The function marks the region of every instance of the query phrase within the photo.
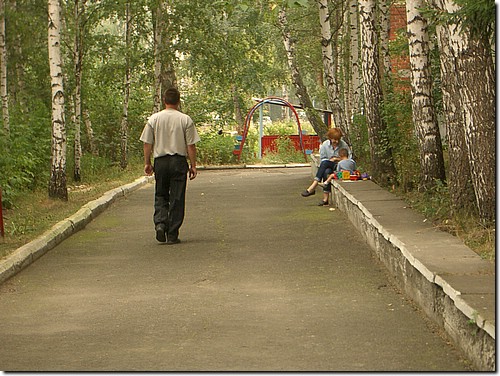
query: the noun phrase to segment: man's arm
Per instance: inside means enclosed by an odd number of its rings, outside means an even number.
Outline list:
[[[144,143],[144,173],[149,176],[152,175],[153,171],[153,167],[151,163],[151,156],[153,144]]]
[[[192,180],[197,176],[196,161],[197,151],[195,143],[187,146],[188,157],[190,162],[189,175],[189,179]]]

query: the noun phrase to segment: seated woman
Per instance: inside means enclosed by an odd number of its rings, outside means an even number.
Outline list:
[[[329,175],[333,173],[337,168],[337,164],[340,160],[339,153],[340,149],[346,149],[348,153],[348,157],[352,159],[352,153],[346,142],[342,140],[343,132],[338,128],[330,128],[326,134],[327,138],[320,147],[320,158],[321,162],[315,177],[311,185],[305,190],[301,194],[304,198],[315,194],[315,189],[319,182],[323,180],[326,181]],[[331,191],[331,184],[328,183],[323,185],[323,200],[319,205],[328,205],[329,199],[329,195]]]

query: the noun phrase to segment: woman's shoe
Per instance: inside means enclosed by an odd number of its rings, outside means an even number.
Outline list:
[[[317,205],[320,206],[329,206],[329,205],[328,201],[322,201]]]
[[[315,194],[315,191],[310,192],[307,190],[304,191],[300,194],[304,197],[307,197]]]

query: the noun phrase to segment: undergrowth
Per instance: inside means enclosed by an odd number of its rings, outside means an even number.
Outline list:
[[[495,253],[496,231],[494,224],[488,225],[484,225],[479,219],[477,213],[468,211],[452,211],[447,185],[438,182],[434,188],[426,192],[411,191],[405,193],[397,192],[405,201],[409,203],[412,209],[421,213],[439,229],[447,232],[459,238],[469,247],[486,260],[495,261]]]
[[[130,163],[124,171],[117,165],[109,163],[103,158],[86,156],[81,166],[85,166],[82,182],[76,182],[68,175],[68,202],[57,199],[49,199],[47,189],[39,188],[23,191],[15,196],[10,208],[3,210],[5,237],[0,239],[0,259],[6,256],[14,250],[37,237],[57,223],[75,213],[84,204],[100,197],[107,191],[132,181],[143,175],[143,161],[138,159]]]

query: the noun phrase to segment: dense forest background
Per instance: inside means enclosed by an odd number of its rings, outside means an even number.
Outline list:
[[[0,184],[5,208],[14,206],[24,191],[48,190],[50,196],[67,200],[67,185],[86,181],[99,169],[120,168],[125,170],[142,162],[142,146],[138,139],[147,117],[161,108],[160,92],[173,85],[182,92],[182,110],[193,118],[203,138],[199,148],[203,163],[234,163],[232,132],[241,132],[246,112],[256,103],[253,99],[275,94],[302,105],[310,127],[323,138],[327,128],[315,108],[330,109],[335,125],[342,128],[356,155],[358,165],[371,174],[377,183],[406,193],[423,192],[455,214],[471,213],[480,225],[494,229],[496,200],[495,105],[495,3],[491,0],[418,0],[396,1],[381,0],[341,1],[315,0],[276,1],[194,0],[0,0],[0,38],[2,121],[0,136]],[[407,16],[403,27],[391,25],[391,10],[397,8]],[[251,152],[245,158],[256,158]]]

